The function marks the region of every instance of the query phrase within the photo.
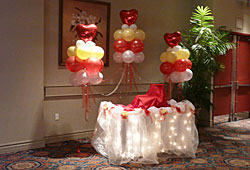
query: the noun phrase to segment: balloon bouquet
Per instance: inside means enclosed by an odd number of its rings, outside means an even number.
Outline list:
[[[100,47],[95,44],[92,40],[96,36],[97,28],[95,24],[86,25],[82,24],[78,24],[76,28],[77,34],[80,40],[77,40],[75,46],[70,46],[67,51],[67,54],[69,57],[66,62],[66,68],[73,73],[70,76],[70,83],[74,86],[82,86],[83,104],[84,109],[85,107],[85,118],[87,121],[88,117],[89,95],[90,94],[92,95],[89,84],[96,85],[101,83],[103,79],[103,74],[100,72],[103,70],[104,66],[102,59],[104,55],[104,50]]]
[[[171,83],[181,83],[185,81],[189,81],[192,77],[194,73],[190,70],[192,66],[192,62],[188,59],[190,55],[190,54],[189,50],[185,49],[184,49],[180,46],[179,45],[181,38],[181,33],[177,31],[178,32],[171,33],[167,33],[163,36],[166,42],[170,47],[169,48],[168,47],[166,52],[164,52],[160,55],[160,59],[162,63],[160,66],[160,70],[165,76],[164,75],[164,80],[169,83],[169,91],[171,97]]]
[[[145,34],[143,30],[139,29],[137,29],[137,25],[133,23],[137,20],[138,15],[138,11],[135,9],[133,9],[128,11],[124,10],[120,11],[120,17],[123,23],[123,24],[120,29],[116,30],[113,35],[115,40],[114,44],[114,48],[116,52],[113,54],[113,58],[116,63],[124,63],[124,68],[122,76],[118,84],[118,87],[124,78],[124,75],[126,75],[125,78],[126,90],[127,88],[128,83],[130,83],[130,90],[132,90],[132,86],[133,80],[135,85],[135,80],[133,74],[133,68],[135,69],[132,63],[140,63],[144,61],[144,56],[143,52],[144,46],[143,40],[145,39]]]

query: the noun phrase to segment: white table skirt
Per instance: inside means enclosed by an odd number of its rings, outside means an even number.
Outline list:
[[[98,152],[109,159],[109,163],[114,164],[122,164],[130,161],[147,164],[157,164],[158,162],[157,153],[166,153],[172,156],[181,157],[190,157],[194,158],[197,148],[199,142],[198,137],[198,132],[195,125],[194,107],[192,103],[186,100],[178,103],[172,99],[168,103],[172,106],[170,107],[163,107],[159,108],[153,107],[148,108],[149,114],[147,117],[144,110],[140,108],[135,108],[134,111],[124,111],[124,107],[105,101],[101,102],[96,127],[92,141],[92,144],[96,150]]]

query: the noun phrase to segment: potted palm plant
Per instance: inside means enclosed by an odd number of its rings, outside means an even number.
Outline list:
[[[218,62],[217,58],[221,57],[227,53],[234,45],[231,41],[230,31],[226,31],[224,27],[214,28],[214,18],[209,7],[198,6],[195,10],[191,17],[190,22],[192,26],[188,31],[181,31],[184,39],[183,46],[189,49],[190,53],[190,59],[192,63],[193,78],[189,81],[183,83],[183,91],[184,97],[192,102],[198,109],[201,108],[200,114],[206,114],[210,113],[210,109],[212,104],[210,100],[210,96],[213,91],[211,84],[211,80],[218,72],[220,70],[224,68],[224,65]]]

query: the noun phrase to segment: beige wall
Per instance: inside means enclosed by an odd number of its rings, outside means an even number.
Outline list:
[[[233,31],[237,32],[250,34],[250,7],[247,6],[246,1],[236,0],[214,0],[213,3],[213,11],[215,18],[215,25],[218,26],[223,25],[227,26],[227,28],[232,30]],[[237,29],[235,26],[235,21],[238,17],[239,18],[243,20],[243,29]]]
[[[41,146],[44,134],[42,121],[43,111],[43,0],[12,0],[10,1],[0,1],[0,16],[1,20],[0,35],[0,43],[1,55],[0,69],[1,67],[0,76],[1,85],[0,92],[0,152],[10,151],[18,147],[19,149],[24,148]]]

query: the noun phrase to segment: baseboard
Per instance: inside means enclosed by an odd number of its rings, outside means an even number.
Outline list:
[[[85,131],[81,131],[70,133],[57,135],[49,136],[45,136],[44,139],[38,140],[32,140],[19,142],[3,144],[0,145],[0,154],[14,152],[25,150],[38,148],[45,147],[45,144],[50,143],[60,142],[63,141],[74,140],[82,138],[89,137],[91,138],[94,130],[89,130]]]
[[[42,138],[41,140],[32,140],[19,142],[11,143],[4,144],[0,145],[0,154],[5,153],[15,152],[25,150],[37,148],[43,147],[45,146],[45,142]]]
[[[49,143],[61,142],[62,141],[74,140],[87,137],[92,137],[93,131],[95,130],[89,130],[85,131],[81,131],[70,133],[57,135],[49,136],[45,136],[45,142],[46,144]]]

